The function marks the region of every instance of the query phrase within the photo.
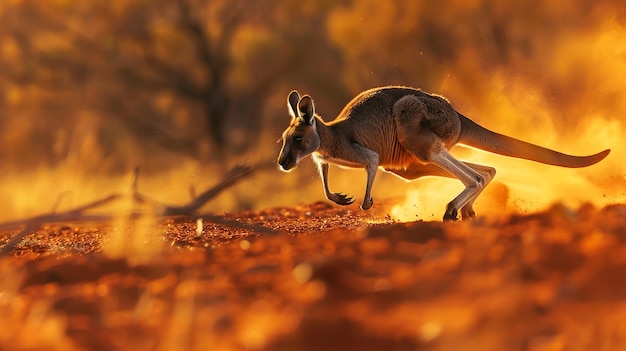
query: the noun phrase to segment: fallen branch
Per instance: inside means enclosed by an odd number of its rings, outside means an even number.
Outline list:
[[[241,180],[253,173],[253,169],[250,167],[242,165],[237,165],[228,172],[218,184],[200,194],[188,204],[181,206],[165,206],[163,210],[163,216],[182,215],[188,215],[194,213],[210,200],[226,189],[234,185]]]
[[[256,171],[265,169],[274,164],[264,163],[253,167],[246,165],[236,165],[221,179],[219,183],[201,193],[187,204],[183,205],[166,205],[150,198],[138,191],[138,183],[139,169],[135,170],[131,188],[131,198],[138,203],[147,203],[153,207],[152,214],[157,217],[180,216],[197,216],[209,221],[242,229],[251,230],[263,233],[273,233],[274,231],[264,227],[246,224],[208,214],[198,215],[197,211],[209,201],[225,190],[233,186],[242,180],[250,176]],[[121,194],[113,194],[75,208],[61,212],[56,212],[60,199],[56,201],[50,214],[40,215],[25,219],[0,223],[0,232],[21,228],[20,232],[13,236],[0,250],[0,258],[8,255],[22,240],[26,236],[35,231],[45,224],[64,222],[84,222],[88,221],[103,222],[109,222],[120,215],[106,214],[97,215],[84,213],[86,212],[111,203],[128,196]],[[130,215],[141,216],[141,213],[132,213]]]
[[[69,222],[84,219],[83,212],[105,205],[123,197],[119,194],[114,194],[67,211],[42,215],[20,220],[11,221],[0,224],[0,232],[31,225],[32,223],[36,223],[40,224],[58,222]],[[92,215],[89,217],[96,219],[106,220],[114,216],[100,215],[102,216]]]

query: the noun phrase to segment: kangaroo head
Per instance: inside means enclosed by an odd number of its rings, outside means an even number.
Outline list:
[[[318,149],[320,145],[320,139],[316,129],[315,108],[311,97],[307,95],[300,97],[297,91],[292,91],[288,97],[287,103],[288,111],[291,117],[291,123],[282,134],[283,145],[278,158],[278,163],[282,171],[288,171],[295,167],[299,161],[312,153]]]

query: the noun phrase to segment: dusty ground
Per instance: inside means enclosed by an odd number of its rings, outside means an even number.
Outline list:
[[[132,236],[134,221],[125,222],[130,229],[120,232],[110,223],[72,223],[46,226],[25,238],[20,247],[0,263],[0,350],[483,350],[626,350],[626,204],[597,209],[587,205],[573,211],[558,205],[546,212],[492,221],[483,218],[467,223],[441,223],[433,222],[393,223],[385,214],[316,203],[308,206],[221,215],[205,219],[202,233],[196,234],[196,218],[170,218],[157,221],[143,240],[150,254],[145,254]],[[14,232],[0,233],[0,242],[5,243]],[[136,250],[123,251],[125,241]]]

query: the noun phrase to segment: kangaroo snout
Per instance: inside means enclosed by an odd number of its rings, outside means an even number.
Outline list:
[[[291,155],[292,154],[286,154],[284,155],[280,155],[278,159],[278,163],[280,170],[285,171],[289,171],[294,167],[296,163]]]

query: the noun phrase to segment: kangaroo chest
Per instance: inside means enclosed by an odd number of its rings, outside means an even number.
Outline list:
[[[347,155],[335,156],[326,153],[320,152],[313,152],[313,158],[316,163],[330,163],[344,167],[353,168],[361,168],[365,167],[365,161],[357,158],[348,158]]]

